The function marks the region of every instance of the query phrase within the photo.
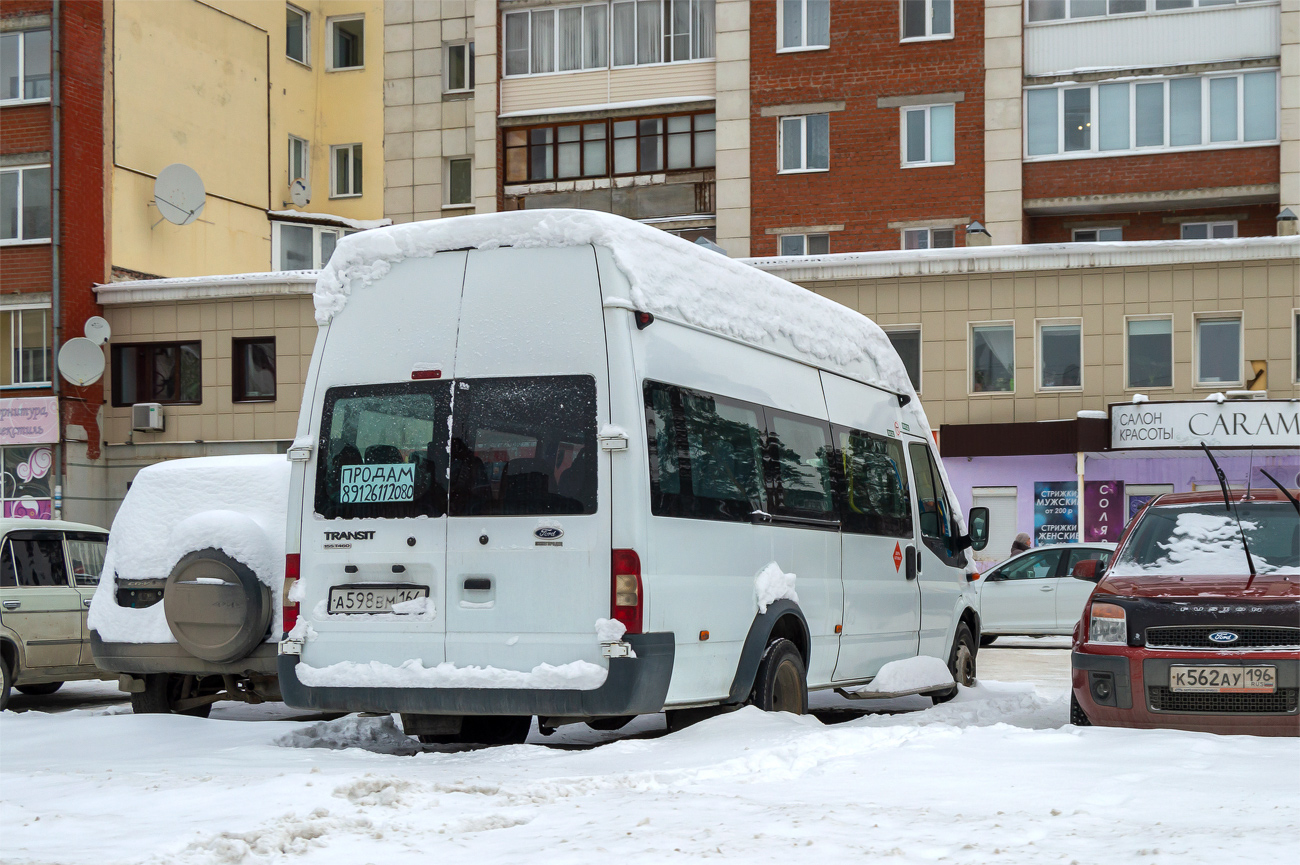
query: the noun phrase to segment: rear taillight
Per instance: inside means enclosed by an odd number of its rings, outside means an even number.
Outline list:
[[[612,584],[611,617],[624,625],[627,634],[642,634],[642,607],[644,599],[641,580],[641,567],[638,555],[634,550],[616,549],[612,551]]]
[[[285,638],[297,623],[299,612],[299,603],[295,600],[289,600],[300,576],[300,554],[291,553],[286,555],[285,570],[282,598],[282,620],[283,630]]]

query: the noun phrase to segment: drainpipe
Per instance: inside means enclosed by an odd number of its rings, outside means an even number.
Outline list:
[[[53,517],[60,520],[62,516],[63,453],[63,425],[61,411],[61,384],[57,364],[62,332],[61,309],[61,54],[61,0],[52,0],[51,43],[51,126],[52,137],[51,180],[51,212],[52,224],[51,251],[53,340],[51,354],[52,367],[51,372],[52,390],[56,400],[58,438],[54,445],[52,503]]]

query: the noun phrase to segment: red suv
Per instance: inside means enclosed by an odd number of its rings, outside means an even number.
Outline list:
[[[1071,722],[1075,724],[1187,730],[1277,736],[1300,736],[1297,696],[1300,692],[1300,504],[1293,493],[1284,489],[1226,493],[1208,492],[1163,495],[1149,504],[1130,522],[1105,572],[1094,562],[1080,562],[1072,574],[1098,583],[1073,632]]]

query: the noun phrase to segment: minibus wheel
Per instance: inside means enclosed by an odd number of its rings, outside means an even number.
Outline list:
[[[806,714],[808,707],[808,694],[804,661],[796,645],[788,639],[779,638],[768,645],[760,662],[750,703],[765,711],[786,712],[797,714]]]
[[[958,624],[948,665],[956,684],[949,690],[930,695],[935,704],[947,702],[953,699],[958,693],[958,685],[973,686],[976,681],[976,642],[969,627],[964,621]]]
[[[998,635],[993,635],[983,634],[979,640],[979,646],[982,648],[993,644],[998,639]]]

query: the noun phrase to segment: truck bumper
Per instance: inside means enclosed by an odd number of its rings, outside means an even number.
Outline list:
[[[250,673],[265,675],[276,675],[277,644],[273,642],[260,643],[250,654],[236,661],[220,664],[209,662],[192,656],[177,643],[120,643],[102,641],[97,632],[91,631],[91,647],[96,667],[109,672],[139,674],[164,673],[203,675],[238,675]]]
[[[307,687],[295,675],[300,656],[283,654],[278,658],[279,682],[285,703],[291,707],[324,711],[462,715],[535,715],[549,717],[596,717],[647,714],[661,711],[669,688],[675,652],[675,635],[669,632],[624,636],[636,652],[636,658],[610,658],[607,679],[601,687],[588,690],[467,688],[329,687]]]

